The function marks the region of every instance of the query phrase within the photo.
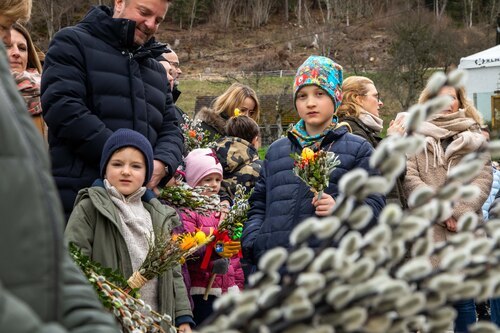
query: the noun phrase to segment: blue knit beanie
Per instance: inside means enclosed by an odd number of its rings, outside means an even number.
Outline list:
[[[106,167],[110,159],[116,150],[126,147],[133,147],[139,150],[145,156],[146,172],[146,176],[144,185],[148,183],[152,175],[153,169],[153,150],[149,141],[141,134],[135,131],[128,129],[119,129],[110,136],[104,145],[101,157],[100,168],[100,174],[102,178],[104,178]]]
[[[336,111],[342,100],[342,86],[343,78],[342,67],[329,58],[321,56],[316,56],[312,55],[298,68],[295,79],[293,92],[294,104],[295,104],[297,93],[302,87],[310,85],[315,85],[321,88],[330,96],[333,101],[334,106]]]

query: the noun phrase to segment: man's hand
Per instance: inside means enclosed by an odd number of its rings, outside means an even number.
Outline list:
[[[158,160],[154,160],[154,167],[151,179],[150,180],[146,187],[150,189],[154,189],[165,176],[166,176],[165,165],[164,163]]]
[[[335,201],[332,196],[326,193],[323,193],[320,200],[317,199],[317,196],[314,196],[312,203],[316,210],[315,212],[317,216],[329,216],[332,212],[336,202]]]

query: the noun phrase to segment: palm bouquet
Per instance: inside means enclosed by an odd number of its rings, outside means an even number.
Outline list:
[[[176,265],[182,264],[191,256],[210,241],[210,236],[201,231],[190,232],[171,236],[167,233],[161,232],[153,232],[148,239],[149,248],[145,259],[137,271],[136,270],[127,281],[130,290],[135,289],[139,289],[148,281],[159,276]]]
[[[117,271],[103,267],[98,263],[91,260],[88,256],[84,255],[81,251],[75,244],[71,243],[69,246],[70,255],[86,276],[91,285],[94,287],[101,302],[105,308],[113,314],[118,322],[121,326],[123,332],[130,333],[139,331],[142,332],[166,332],[161,325],[166,324],[172,332],[178,331],[172,324],[172,318],[166,314],[161,314],[152,310],[150,305],[141,300],[137,289],[127,290],[127,282],[123,276]]]
[[[330,175],[335,168],[341,163],[336,154],[329,151],[320,150],[316,152],[307,147],[303,149],[301,154],[293,153],[290,155],[294,161],[293,173],[297,176],[310,187],[310,189],[320,200],[324,189],[328,187]]]
[[[236,187],[235,196],[233,201],[233,205],[225,218],[220,223],[217,229],[213,233],[213,235],[209,235],[208,239],[210,243],[207,247],[201,266],[202,269],[207,269],[214,249],[221,256],[229,258],[237,254],[241,255],[241,249],[240,240],[242,233],[244,223],[247,221],[247,215],[250,207],[249,202],[250,193],[246,194],[246,188],[239,184]],[[217,273],[212,272],[203,299],[208,300],[208,295],[217,274]],[[225,246],[227,250],[223,250]]]
[[[193,188],[186,183],[181,182],[175,186],[167,186],[160,190],[159,198],[164,200],[168,205],[181,210],[188,210],[195,211],[203,215],[210,214],[211,212],[220,210],[220,199],[218,195],[206,196],[202,194],[207,188],[201,186]]]
[[[183,115],[185,123],[181,125],[181,130],[183,134],[184,138],[185,147],[188,152],[198,148],[209,148],[213,146],[215,141],[220,138],[220,135],[210,136],[208,132],[202,129],[201,124],[201,120],[197,119],[191,120],[187,115]]]

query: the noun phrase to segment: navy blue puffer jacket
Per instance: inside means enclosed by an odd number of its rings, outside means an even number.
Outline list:
[[[283,138],[273,143],[268,150],[260,176],[250,200],[251,207],[248,220],[245,224],[242,237],[243,256],[255,264],[268,249],[281,246],[289,249],[289,236],[293,228],[300,222],[309,217],[315,216],[315,209],[312,204],[313,194],[306,185],[293,172],[293,159],[289,156],[293,152],[300,153],[301,149],[299,144],[290,133],[288,138]],[[365,139],[348,133],[347,127],[340,127],[326,135],[321,144],[321,149],[327,149],[337,154],[341,163],[332,173],[330,177],[330,186],[324,191],[335,198],[339,196],[338,182],[345,173],[359,167],[368,170],[370,175],[377,174],[375,170],[369,168],[369,159],[373,150],[372,146]],[[373,224],[385,204],[385,198],[381,195],[370,195],[364,202],[372,208],[374,215]]]
[[[52,164],[52,171],[67,214],[71,212],[77,192],[81,189],[90,186],[95,179],[99,177],[99,162],[104,143],[113,132],[121,128],[133,129],[144,135],[152,144],[154,151],[154,158],[166,164],[170,175],[175,171],[182,157],[183,137],[177,125],[172,97],[164,68],[153,58],[165,51],[164,45],[150,40],[143,46],[138,48],[133,45],[135,22],[127,19],[114,19],[108,6],[93,7],[83,20],[75,26],[63,29],[56,34],[50,46],[46,57],[42,79],[42,105],[44,112],[44,118],[49,128],[49,141]]]

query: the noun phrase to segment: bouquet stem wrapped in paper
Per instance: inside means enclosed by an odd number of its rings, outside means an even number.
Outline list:
[[[321,150],[315,152],[309,148],[304,148],[301,154],[292,153],[291,156],[294,161],[293,173],[297,176],[310,187],[310,189],[318,198],[320,201],[323,191],[329,186],[329,179],[332,172],[341,163],[335,153],[329,151]]]

